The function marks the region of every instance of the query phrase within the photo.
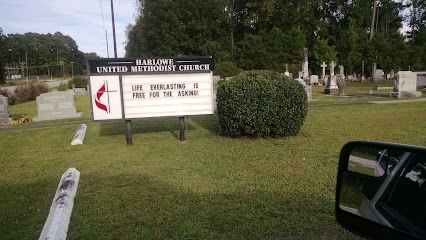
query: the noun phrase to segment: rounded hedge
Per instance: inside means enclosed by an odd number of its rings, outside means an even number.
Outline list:
[[[296,135],[300,130],[306,118],[307,112],[307,96],[304,87],[296,81],[288,78],[277,72],[262,70],[253,70],[244,72],[219,85],[217,91],[217,104],[220,128],[220,133],[234,137],[243,136],[280,137]]]

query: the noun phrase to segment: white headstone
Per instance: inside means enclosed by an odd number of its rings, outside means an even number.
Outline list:
[[[344,67],[345,66],[341,65],[339,67],[339,74],[343,80],[345,78],[344,71]]]
[[[220,76],[213,76],[213,82],[216,83],[220,80]]]
[[[71,145],[74,145],[83,144],[83,142],[85,135],[87,127],[85,124],[81,124],[77,130],[75,135],[71,143]]]
[[[10,118],[10,111],[9,107],[8,98],[2,95],[0,95],[0,125],[8,125],[12,122],[12,118]]]
[[[334,70],[334,69],[336,65],[335,65],[334,61],[332,61],[329,66],[330,66],[330,76],[331,76],[335,75]]]
[[[321,66],[322,68],[322,78],[325,79],[325,74],[326,76],[325,70],[327,66],[325,62],[323,62]]]
[[[42,94],[36,98],[37,102],[38,110],[38,116],[34,117],[32,121],[37,121],[50,120],[70,118],[77,118],[82,116],[82,112],[76,112],[74,104],[74,96],[64,91],[57,91],[55,92],[51,92]]]
[[[303,80],[308,81],[309,81],[308,63],[308,49],[306,48],[304,48],[304,60],[302,70],[303,74],[302,75]]]
[[[400,71],[396,74],[396,78],[394,86],[394,92],[390,93],[389,92],[390,96],[397,96],[398,98],[409,97],[421,97],[422,93],[418,91],[416,91],[417,79],[417,75],[414,73],[410,71]]]
[[[294,79],[304,86],[306,86],[306,85],[305,81],[301,78],[296,78],[298,79]]]
[[[395,76],[394,70],[392,69],[390,73],[390,77],[392,80]]]
[[[376,80],[376,71],[377,67],[376,63],[373,63],[373,65],[371,75],[371,81],[377,82],[379,80]]]
[[[74,95],[86,95],[87,93],[86,89],[84,88],[74,88]]]
[[[290,77],[290,74],[288,70],[288,64],[286,63],[285,65],[286,69],[284,75],[288,77]]]
[[[69,224],[74,202],[74,198],[76,194],[80,176],[80,172],[74,168],[69,168],[62,176],[57,189],[54,199],[53,199],[49,214],[42,230],[39,240],[55,240],[66,239],[68,230],[68,226]]]
[[[381,69],[376,69],[375,76],[375,81],[382,80],[384,77],[384,71]]]
[[[310,85],[318,85],[319,83],[318,79],[318,75],[312,75],[308,78],[310,79],[309,83],[310,81]]]
[[[307,94],[307,100],[309,101],[313,101],[312,96],[312,85],[306,85],[305,88],[305,90]]]

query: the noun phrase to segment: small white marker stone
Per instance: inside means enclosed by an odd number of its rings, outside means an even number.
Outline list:
[[[49,214],[44,226],[41,234],[39,240],[59,240],[66,239],[68,228],[69,223],[73,207],[74,199],[77,189],[79,181],[80,172],[74,168],[69,168],[62,176],[57,189],[54,199],[53,199]]]
[[[87,127],[85,124],[81,124],[79,128],[78,128],[74,137],[71,143],[71,145],[83,144],[83,142],[85,135]]]

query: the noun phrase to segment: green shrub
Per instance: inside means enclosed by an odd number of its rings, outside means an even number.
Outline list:
[[[62,82],[58,87],[58,91],[64,91],[68,89],[69,89],[69,87],[67,83]]]
[[[17,87],[14,92],[16,97],[16,101],[20,102],[24,102],[33,100],[37,99],[35,98],[43,93],[49,92],[48,91],[48,85],[45,83],[33,83],[33,82],[28,85],[22,85]]]
[[[227,61],[216,64],[215,67],[214,74],[219,76],[222,78],[224,78],[234,76],[241,72],[241,71],[234,62]]]
[[[2,95],[8,98],[8,101],[9,105],[14,105],[16,101],[16,97],[15,94],[13,94],[10,90],[6,89],[0,89],[0,95]]]
[[[71,81],[68,82],[68,85],[71,90],[74,84],[75,89],[76,88],[86,88],[88,84],[88,77],[83,75],[79,75],[81,76],[74,76]]]
[[[243,136],[279,137],[296,135],[300,130],[306,118],[307,112],[307,96],[303,86],[299,83],[284,76],[277,72],[262,70],[255,70],[241,73],[228,81],[225,81],[218,86],[217,97],[220,131],[223,134],[234,137]]]

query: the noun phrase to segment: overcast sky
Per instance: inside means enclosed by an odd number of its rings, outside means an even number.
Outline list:
[[[10,34],[32,32],[43,34],[54,33],[58,31],[73,38],[76,42],[80,50],[84,52],[95,52],[102,57],[107,57],[107,47],[106,43],[105,30],[108,31],[109,56],[114,57],[111,16],[110,0],[0,0],[0,26],[3,30],[3,34]],[[115,24],[117,47],[118,57],[124,57],[125,52],[124,47],[124,42],[126,41],[125,30],[127,24],[135,24],[136,0],[114,0]]]

